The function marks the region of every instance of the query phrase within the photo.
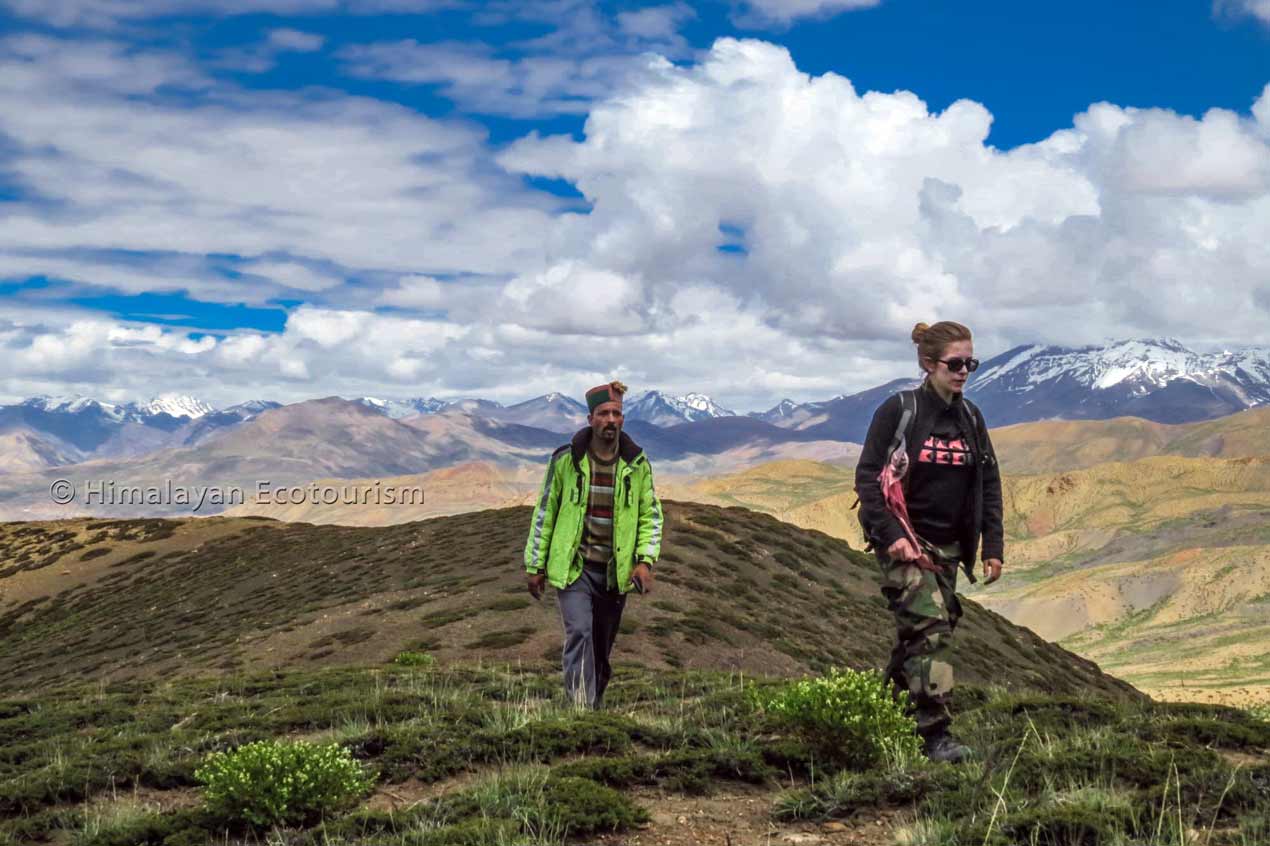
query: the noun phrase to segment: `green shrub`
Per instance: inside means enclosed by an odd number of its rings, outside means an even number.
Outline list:
[[[436,659],[431,655],[424,652],[408,651],[402,651],[393,659],[393,663],[400,666],[417,667],[433,667],[436,663]]]
[[[905,713],[906,695],[894,699],[880,672],[831,669],[827,675],[787,683],[771,693],[763,704],[767,712],[801,735],[827,757],[854,768],[866,768],[882,762],[904,762],[921,754],[915,721]]]
[[[256,741],[229,752],[212,752],[194,776],[205,785],[204,798],[209,811],[225,818],[263,826],[282,823],[305,823],[352,805],[374,782],[351,756],[348,750],[336,744],[316,745],[305,742]]]

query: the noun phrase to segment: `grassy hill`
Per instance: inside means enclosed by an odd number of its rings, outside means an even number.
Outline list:
[[[90,846],[193,846],[270,843],[304,846],[467,846],[857,844],[1175,843],[1194,835],[1216,846],[1253,846],[1270,834],[1270,723],[1230,708],[1155,704],[1086,661],[968,601],[955,655],[960,685],[954,727],[981,755],[957,768],[903,756],[874,767],[842,762],[781,722],[760,703],[787,676],[832,665],[879,667],[889,650],[892,623],[876,594],[872,560],[839,540],[740,509],[668,501],[666,542],[655,594],[631,598],[617,649],[617,672],[603,712],[577,711],[562,699],[558,669],[559,623],[550,598],[540,607],[526,597],[518,561],[530,513],[520,506],[381,528],[291,524],[258,518],[66,521],[0,525],[0,840]],[[286,829],[254,829],[206,810],[196,771],[207,754],[266,739],[338,744],[374,774],[372,786],[351,811]],[[430,653],[421,666],[404,665],[406,649]]]
[[[82,846],[195,846],[272,843],[300,846],[554,846],[596,844],[615,846],[796,843],[949,846],[956,844],[1163,844],[1197,842],[1219,846],[1258,846],[1270,836],[1270,723],[1232,709],[1052,696],[990,688],[963,688],[953,726],[981,754],[956,768],[905,757],[868,767],[839,764],[755,703],[781,682],[734,673],[618,668],[604,712],[577,711],[562,701],[556,673],[486,662],[484,666],[379,667],[281,671],[200,679],[83,685],[0,701],[0,843],[36,842]],[[351,811],[281,829],[255,829],[205,808],[196,770],[207,755],[260,739],[337,744],[374,775],[372,786]]]
[[[378,528],[283,523],[261,518],[120,521],[88,520],[0,524],[0,559],[11,563],[0,572],[0,691],[31,691],[86,677],[107,680],[271,669],[383,663],[404,649],[425,650],[444,660],[478,658],[544,663],[558,662],[560,634],[553,592],[540,604],[527,597],[520,561],[531,512],[524,506]],[[676,502],[668,504],[666,536],[656,594],[629,601],[617,658],[650,668],[737,669],[752,673],[790,674],[837,664],[856,667],[884,666],[889,653],[893,626],[876,587],[873,559],[822,533],[809,532],[753,512]],[[956,659],[964,679],[1062,693],[1095,690],[1132,697],[1132,690],[1085,661],[969,602],[957,639]]]

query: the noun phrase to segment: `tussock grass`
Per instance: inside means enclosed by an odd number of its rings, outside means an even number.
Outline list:
[[[975,761],[950,768],[912,755],[863,770],[846,769],[775,723],[753,703],[786,682],[734,673],[656,672],[619,666],[604,712],[580,710],[563,700],[558,675],[518,667],[430,665],[261,674],[219,679],[93,685],[0,704],[0,843],[49,838],[92,846],[256,841],[298,844],[562,844],[639,824],[648,812],[630,800],[632,787],[707,795],[729,781],[766,786],[776,794],[773,814],[777,821],[844,819],[882,807],[905,813],[898,842],[917,844],[1169,844],[1189,842],[1235,846],[1263,843],[1270,828],[1270,725],[1250,713],[1200,706],[1113,703],[1013,694],[1001,689],[961,689],[954,730],[980,754]],[[153,798],[174,790],[197,794],[193,773],[209,752],[229,750],[253,740],[292,738],[340,744],[378,778],[378,789],[395,791],[403,781],[442,782],[461,774],[474,781],[391,813],[359,808],[310,828],[264,831],[193,808],[161,811]],[[145,799],[109,800],[146,790]]]

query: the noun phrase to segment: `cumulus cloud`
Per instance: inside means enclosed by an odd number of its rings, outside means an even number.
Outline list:
[[[1094,103],[1048,139],[1006,151],[987,144],[992,114],[968,99],[934,112],[914,93],[861,92],[839,75],[808,76],[782,48],[758,41],[724,39],[691,65],[646,58],[618,91],[590,107],[583,138],[528,136],[492,156],[483,136],[467,125],[429,120],[391,105],[351,97],[241,92],[205,80],[178,60],[104,48],[49,72],[35,40],[0,55],[0,129],[19,144],[6,166],[29,189],[0,230],[0,277],[40,272],[127,290],[188,288],[196,296],[258,302],[302,290],[307,300],[277,333],[149,329],[62,313],[0,324],[0,347],[18,369],[0,376],[0,390],[12,396],[59,378],[81,392],[181,390],[190,372],[213,374],[225,401],[257,396],[479,394],[510,402],[555,389],[576,392],[616,374],[634,387],[710,391],[726,404],[748,410],[786,396],[815,400],[914,372],[908,332],[916,320],[957,319],[974,327],[980,356],[1032,341],[1077,344],[1146,334],[1233,344],[1264,336],[1270,306],[1270,86],[1244,114],[1216,109],[1198,117]],[[559,212],[555,200],[523,188],[522,175],[568,180],[585,196],[589,210]],[[156,94],[172,78],[192,92],[192,104],[177,109]],[[129,265],[138,255],[163,257],[163,265]],[[46,109],[21,108],[37,95]],[[655,21],[630,24],[655,34]]]
[[[399,280],[396,287],[382,292],[377,299],[377,304],[427,310],[445,308],[449,299],[447,295],[447,286],[439,280],[426,276],[409,276]]]
[[[588,215],[567,215],[556,224],[560,248],[598,268],[650,280],[644,295],[650,304],[668,301],[679,288],[699,283],[726,287],[786,336],[874,342],[901,360],[914,321],[950,317],[981,327],[987,350],[1030,340],[1078,342],[1137,334],[1175,333],[1184,325],[1199,337],[1254,337],[1267,319],[1252,293],[1270,271],[1270,150],[1264,130],[1265,96],[1256,104],[1256,119],[1216,109],[1197,120],[1169,112],[1095,104],[1066,129],[1039,143],[1003,152],[985,144],[992,116],[979,104],[963,100],[936,114],[912,93],[858,93],[847,79],[832,74],[811,78],[797,70],[785,49],[761,42],[723,39],[694,67],[656,62],[647,81],[592,109],[583,140],[529,137],[508,148],[501,160],[510,170],[572,180],[594,207]],[[720,224],[742,233],[744,256],[719,254]],[[1200,312],[1194,306],[1211,296],[1231,307]]]
[[[642,286],[638,279],[574,262],[564,262],[552,266],[541,272],[517,277],[504,288],[498,312],[505,321],[559,335],[616,336],[639,334],[646,328],[639,307],[642,301]]]

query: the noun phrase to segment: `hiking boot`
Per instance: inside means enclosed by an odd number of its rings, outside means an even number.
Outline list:
[[[973,756],[972,750],[959,742],[950,734],[946,732],[941,732],[924,740],[923,747],[923,752],[930,761],[955,764],[962,762]]]

